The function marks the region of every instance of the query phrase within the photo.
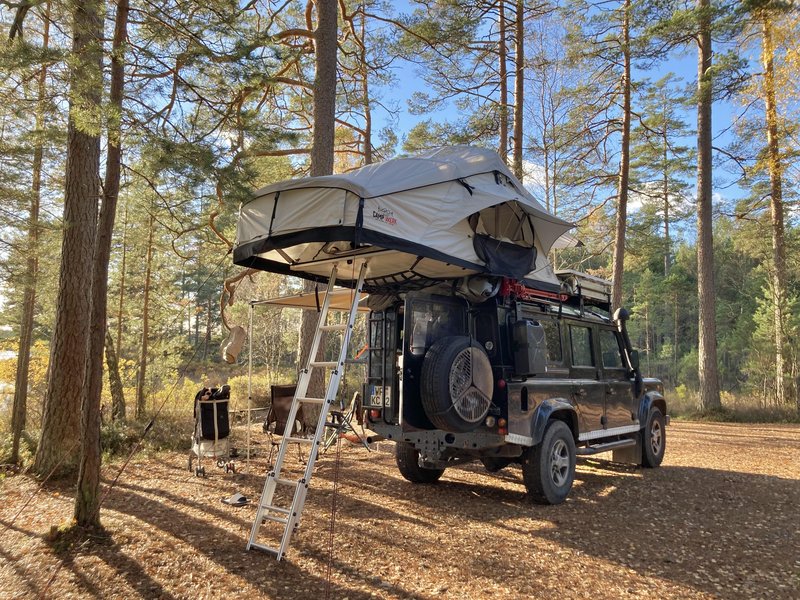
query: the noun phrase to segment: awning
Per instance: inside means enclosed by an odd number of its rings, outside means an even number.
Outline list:
[[[321,307],[328,292],[322,289],[318,295],[313,292],[304,292],[297,294],[261,300],[256,300],[252,301],[252,305],[270,305],[295,308],[310,309],[317,310],[318,302]],[[352,298],[354,290],[341,288],[335,288],[331,293],[330,310],[346,311],[350,309]],[[365,306],[360,306],[362,302],[368,295],[364,293],[360,293],[358,312],[369,312],[369,308]]]

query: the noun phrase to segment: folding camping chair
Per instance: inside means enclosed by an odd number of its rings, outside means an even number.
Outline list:
[[[323,452],[326,452],[330,447],[334,445],[339,438],[343,437],[352,443],[361,443],[369,451],[369,446],[364,437],[357,432],[352,423],[354,416],[357,423],[361,427],[362,433],[364,432],[363,421],[363,406],[360,392],[356,391],[353,396],[349,406],[345,406],[343,401],[339,409],[332,409],[329,411],[330,419],[326,424],[327,430],[324,437]]]
[[[296,390],[296,383],[287,385],[274,385],[270,386],[271,394],[271,403],[269,411],[263,426],[263,431],[268,434],[270,442],[270,451],[268,459],[268,463],[271,467],[273,454],[281,442],[281,437],[288,435],[294,437],[302,437],[306,432],[306,428],[302,405],[298,409],[295,421],[287,432],[287,421]],[[298,442],[298,455],[302,463],[303,461],[300,445]]]

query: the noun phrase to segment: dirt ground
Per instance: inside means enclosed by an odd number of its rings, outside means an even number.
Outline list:
[[[400,478],[390,453],[355,447],[343,448],[339,459],[337,495],[332,494],[337,475],[335,451],[320,458],[302,522],[284,562],[258,551],[244,551],[255,507],[231,508],[220,501],[236,491],[257,498],[263,483],[264,455],[231,476],[209,465],[206,480],[188,474],[185,454],[167,454],[134,460],[104,504],[101,516],[109,537],[86,542],[77,550],[59,551],[45,541],[50,527],[64,522],[72,512],[72,496],[67,486],[47,485],[12,524],[13,517],[38,486],[27,476],[7,477],[0,485],[0,598],[44,597],[159,598],[399,598],[419,600],[433,598],[800,598],[800,427],[693,423],[678,422],[668,428],[667,456],[661,469],[645,470],[597,460],[579,460],[575,485],[568,501],[557,507],[532,505],[525,497],[520,470],[512,466],[493,476],[476,464],[449,470],[437,485],[413,485]],[[336,502],[335,526],[331,537],[332,500]],[[104,472],[111,479],[119,465],[109,465]]]

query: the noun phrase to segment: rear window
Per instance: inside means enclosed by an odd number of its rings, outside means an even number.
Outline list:
[[[572,354],[572,362],[573,366],[594,366],[591,335],[591,329],[587,327],[577,326],[570,326],[570,334]]]
[[[563,357],[560,327],[559,322],[553,319],[538,319],[544,330],[547,349],[547,363],[559,364],[563,362]]]

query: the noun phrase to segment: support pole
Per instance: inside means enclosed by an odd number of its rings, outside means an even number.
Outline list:
[[[248,341],[248,399],[247,422],[247,446],[246,459],[248,467],[250,462],[251,444],[251,421],[252,399],[252,344],[253,318],[254,305],[252,300],[249,305]]]

